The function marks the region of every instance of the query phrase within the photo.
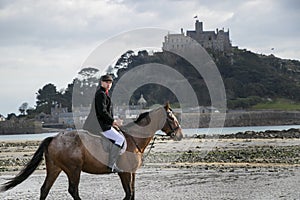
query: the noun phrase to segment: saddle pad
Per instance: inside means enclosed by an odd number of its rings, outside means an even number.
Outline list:
[[[115,141],[114,140],[108,139],[104,136],[101,133],[101,141],[103,148],[106,151],[104,152],[109,152],[111,148],[111,145],[115,145],[114,144]],[[124,140],[124,143],[120,151],[120,155],[121,155],[126,151],[127,147],[127,142],[128,141]],[[119,132],[121,134],[124,136],[123,133]]]

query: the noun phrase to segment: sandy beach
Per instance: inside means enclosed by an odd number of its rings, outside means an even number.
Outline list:
[[[259,138],[255,139],[233,138],[222,139],[204,138],[185,138],[181,141],[173,141],[160,138],[155,140],[154,146],[146,158],[143,167],[138,170],[136,180],[136,199],[148,200],[153,199],[257,199],[300,199],[300,149],[300,138],[282,138],[268,137],[263,139]],[[5,179],[13,177],[31,157],[40,141],[19,141],[17,142],[2,142],[0,149],[0,160],[1,166],[0,183],[5,183]],[[106,175],[95,175],[82,173],[79,189],[82,199],[123,199],[124,193],[119,178],[116,174]],[[24,182],[13,189],[0,194],[0,199],[10,200],[15,199],[38,199],[40,188],[46,176],[43,163],[37,171]],[[72,199],[67,191],[68,183],[65,174],[61,173],[51,190],[48,199]]]

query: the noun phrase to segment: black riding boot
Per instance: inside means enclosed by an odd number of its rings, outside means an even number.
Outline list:
[[[108,165],[109,170],[113,173],[117,173],[122,172],[124,171],[122,170],[121,169],[117,167],[116,163],[119,157],[120,153],[121,147],[115,144],[113,144],[110,150],[109,156]]]

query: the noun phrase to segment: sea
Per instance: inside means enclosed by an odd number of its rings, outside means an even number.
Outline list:
[[[276,130],[287,130],[293,128],[300,129],[300,125],[280,125],[278,126],[256,126],[234,127],[212,128],[185,129],[182,130],[184,136],[188,137],[190,136],[199,135],[203,135],[203,134],[208,135],[217,134],[215,135],[222,134],[232,134],[240,132],[250,131],[254,131],[259,132],[257,131]],[[0,135],[0,141],[15,141],[38,140],[36,141],[42,140],[48,137],[57,135],[59,133],[57,132],[51,132],[51,133],[29,134],[4,135]],[[155,134],[162,135],[164,134],[160,131],[159,131]]]

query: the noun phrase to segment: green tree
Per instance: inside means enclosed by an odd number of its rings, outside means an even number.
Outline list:
[[[61,95],[62,101],[62,103],[63,107],[67,107],[69,112],[70,111],[72,110],[72,98],[74,83],[71,83],[70,85],[69,83],[67,87]]]
[[[20,110],[21,115],[25,115],[26,112],[28,108],[28,104],[29,103],[25,102],[24,103],[23,102],[19,108],[19,112]]]
[[[37,103],[36,109],[37,113],[43,112],[47,114],[50,114],[51,112],[51,107],[61,102],[58,102],[59,99],[59,94],[56,88],[56,86],[51,83],[47,84],[43,87],[44,88],[38,90],[36,103]]]
[[[16,114],[15,113],[11,113],[7,115],[7,120],[9,120],[13,118],[13,117],[16,118],[17,118]]]
[[[127,68],[130,63],[132,63],[132,57],[134,54],[135,53],[131,50],[128,50],[128,51],[121,55],[117,62],[116,61],[115,68],[118,69],[123,68]]]
[[[99,79],[98,74],[99,70],[91,67],[87,68],[83,68],[79,73],[79,77],[74,79],[72,85],[72,90],[70,87],[68,93],[66,94],[70,99],[73,103],[73,106],[77,107],[80,106],[88,106],[90,105],[92,101],[97,87],[99,82]]]
[[[34,108],[30,107],[26,110],[27,116],[27,118],[34,118],[36,113],[36,110]]]

